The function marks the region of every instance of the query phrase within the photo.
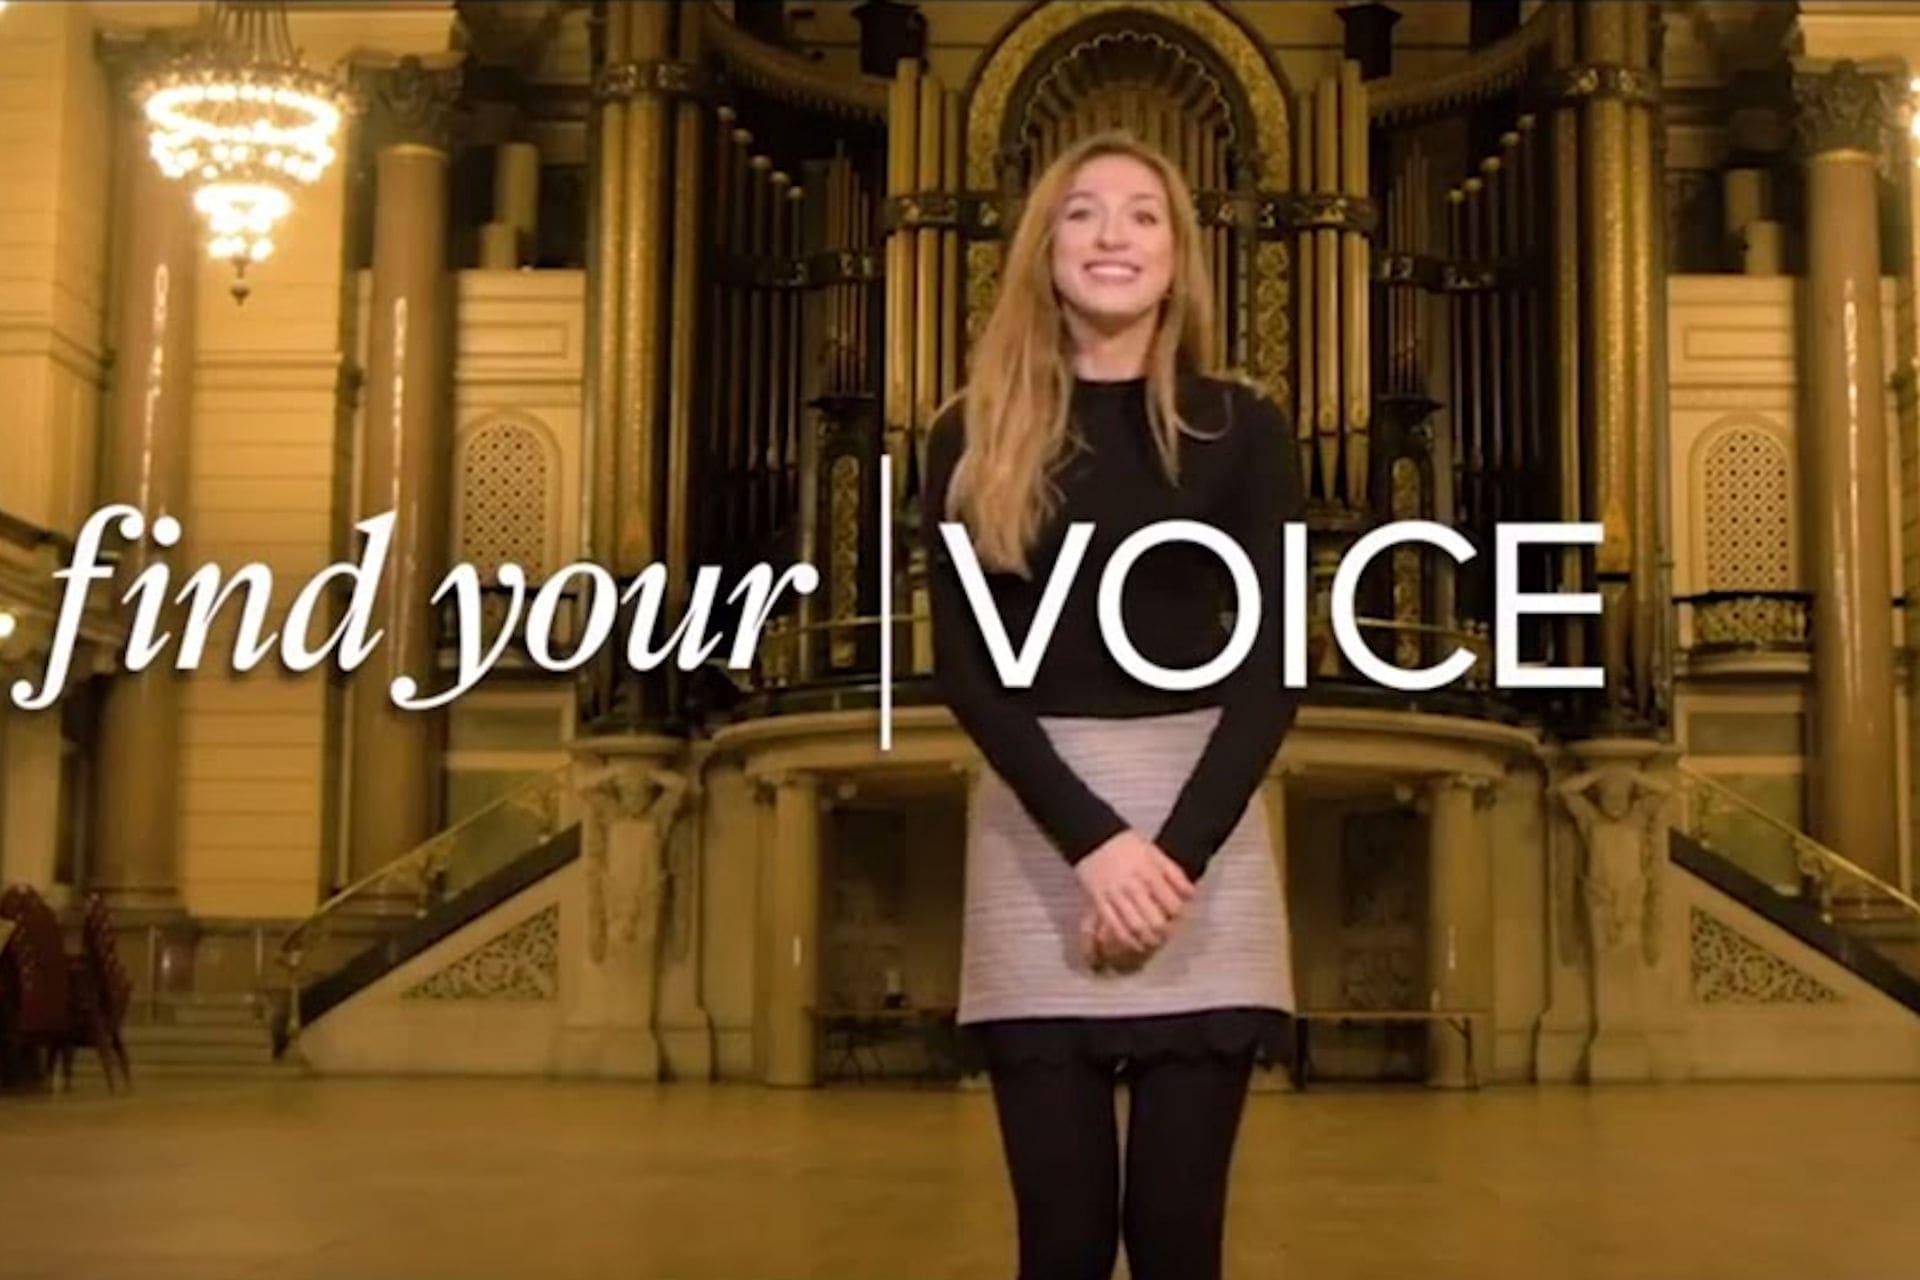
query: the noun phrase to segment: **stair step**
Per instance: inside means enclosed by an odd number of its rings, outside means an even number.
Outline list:
[[[262,1018],[257,1003],[239,998],[229,1000],[170,1002],[161,1007],[167,1021],[177,1025],[210,1026],[258,1026]]]
[[[160,1023],[127,1025],[123,1030],[123,1039],[136,1074],[145,1066],[179,1067],[198,1070],[277,1069],[271,1035],[267,1028],[257,1023],[241,1025],[185,1025]]]

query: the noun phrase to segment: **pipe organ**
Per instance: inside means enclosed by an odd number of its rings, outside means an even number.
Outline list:
[[[1441,553],[1405,549],[1371,566],[1361,584],[1362,631],[1377,655],[1402,666],[1433,665],[1463,645],[1487,655],[1496,523],[1607,518],[1617,524],[1650,429],[1611,388],[1618,339],[1582,265],[1600,198],[1581,116],[1645,94],[1644,71],[1583,67],[1574,11],[1549,4],[1518,30],[1442,77],[1364,79],[1358,59],[1342,60],[1314,83],[1286,87],[1240,29],[1206,5],[1163,10],[1042,8],[1023,24],[1039,31],[991,50],[962,93],[915,55],[897,58],[889,75],[838,81],[704,9],[698,163],[677,156],[669,182],[701,184],[698,305],[672,318],[673,343],[696,341],[697,416],[686,464],[693,561],[734,567],[805,560],[821,570],[821,588],[775,619],[746,691],[871,685],[878,672],[880,577],[893,583],[896,675],[930,670],[932,655],[913,520],[925,431],[965,378],[967,347],[993,300],[1005,241],[1035,175],[1089,132],[1121,127],[1166,151],[1193,187],[1216,293],[1224,367],[1249,377],[1290,414],[1310,503],[1318,635],[1326,636],[1331,579],[1346,547],[1381,521],[1422,517],[1460,528],[1480,553],[1459,567]],[[1522,658],[1574,666],[1592,652],[1635,674],[1629,699],[1646,700],[1645,583],[1627,589],[1632,628],[1598,635],[1585,617],[1541,618]],[[1600,566],[1587,548],[1523,558],[1524,590],[1591,591],[1596,577],[1643,577],[1649,547]],[[1353,673],[1327,644],[1315,677],[1336,682]],[[893,564],[879,564],[882,516],[896,523]],[[879,510],[881,466],[890,468],[892,511]]]

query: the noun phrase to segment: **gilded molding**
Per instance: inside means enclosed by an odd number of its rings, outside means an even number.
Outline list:
[[[1568,106],[1587,100],[1618,100],[1633,105],[1651,107],[1661,104],[1662,90],[1658,73],[1650,69],[1613,64],[1590,63],[1556,69],[1544,78],[1539,88],[1539,106],[1543,109]]]
[[[1380,216],[1377,203],[1369,198],[1340,193],[1300,193],[1274,198],[1270,210],[1263,209],[1261,218],[1254,229],[1261,232],[1272,231],[1282,235],[1311,230],[1333,230],[1357,233],[1372,239],[1379,229]]]
[[[1798,75],[1794,80],[1796,142],[1804,155],[1809,157],[1831,152],[1851,150],[1880,155],[1892,115],[1889,85],[1884,78],[1862,72],[1857,63],[1843,59],[1823,73]]]
[[[378,67],[361,64],[355,67],[355,87],[367,106],[369,123],[376,150],[407,145],[444,152],[450,149],[457,101],[463,77],[459,68],[429,68],[417,57],[409,54],[390,67]]]
[[[596,72],[591,92],[592,99],[597,103],[629,100],[644,92],[670,98],[706,98],[711,92],[710,78],[700,67],[684,62],[660,59],[637,63],[628,62],[605,65]]]
[[[700,10],[705,22],[702,34],[726,68],[742,82],[783,101],[880,122],[887,119],[890,81],[875,76],[834,74],[797,55],[768,44],[741,30],[714,5],[701,5]]]

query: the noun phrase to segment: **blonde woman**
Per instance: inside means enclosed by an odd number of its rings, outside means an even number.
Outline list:
[[[1103,134],[1067,150],[1035,183],[1009,247],[997,300],[972,355],[968,385],[930,429],[922,494],[922,534],[929,556],[938,686],[988,764],[970,802],[959,1024],[971,1058],[988,1069],[1016,1206],[1021,1280],[1109,1277],[1123,1239],[1133,1280],[1200,1279],[1219,1275],[1229,1164],[1254,1061],[1281,1059],[1294,999],[1287,924],[1258,787],[1294,717],[1299,696],[1280,680],[1281,524],[1300,515],[1303,501],[1289,429],[1270,400],[1215,373],[1213,297],[1191,195],[1178,171],[1158,152],[1123,134]],[[1099,578],[1120,542],[1147,524],[1172,519],[1202,522],[1229,536],[1251,559],[1262,603],[1249,654],[1231,671],[1200,689],[1165,691],[1128,673],[1108,650],[1099,621]],[[1229,646],[1234,586],[1223,558],[1191,542],[1163,542],[1134,560],[1119,602],[1126,635],[1144,660],[1175,671],[1203,667]],[[1024,646],[1074,522],[1091,522],[1092,536],[1031,685],[1003,685],[963,590],[966,566],[977,566],[1016,651]],[[1113,1090],[1124,1079],[1129,1095],[1124,1187]]]

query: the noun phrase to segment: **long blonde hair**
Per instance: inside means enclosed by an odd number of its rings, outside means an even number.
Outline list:
[[[1178,480],[1178,437],[1189,428],[1180,413],[1177,394],[1182,373],[1215,373],[1216,339],[1213,300],[1193,197],[1179,170],[1162,152],[1122,130],[1092,135],[1065,150],[1045,169],[1030,191],[1007,253],[995,302],[970,358],[969,381],[956,398],[964,404],[965,448],[950,485],[946,516],[966,523],[982,565],[1027,575],[1029,553],[1058,502],[1050,474],[1069,440],[1069,400],[1074,378],[1070,337],[1052,274],[1052,251],[1057,215],[1080,165],[1103,156],[1125,154],[1156,172],[1167,193],[1174,259],[1171,279],[1147,359],[1147,405],[1154,443],[1170,478]]]

